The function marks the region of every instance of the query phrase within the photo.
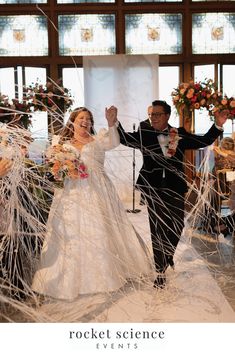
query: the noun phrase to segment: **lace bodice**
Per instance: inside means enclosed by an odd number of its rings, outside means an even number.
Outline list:
[[[94,171],[103,170],[104,166],[105,158],[105,152],[112,149],[116,148],[120,143],[120,138],[115,125],[107,130],[103,128],[99,131],[97,135],[94,136],[94,140],[90,142],[83,146],[82,150],[80,151],[76,149],[82,160],[90,171]]]

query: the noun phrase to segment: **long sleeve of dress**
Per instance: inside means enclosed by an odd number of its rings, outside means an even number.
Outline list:
[[[102,146],[105,151],[107,151],[116,148],[120,143],[120,138],[117,129],[117,128],[114,124],[114,126],[108,128],[108,130],[106,129],[101,129],[98,134],[98,139],[101,144],[102,142]]]

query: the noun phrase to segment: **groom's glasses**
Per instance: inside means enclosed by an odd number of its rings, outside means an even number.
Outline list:
[[[150,113],[149,116],[150,118],[154,117],[152,118],[160,118],[165,115],[167,114],[164,112],[160,112],[162,113]]]

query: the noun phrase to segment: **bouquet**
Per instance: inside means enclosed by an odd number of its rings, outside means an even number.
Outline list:
[[[46,154],[47,163],[49,167],[49,170],[53,176],[54,180],[63,184],[65,178],[78,179],[84,179],[88,178],[88,172],[86,166],[80,158],[80,155],[77,149],[69,144],[55,144],[57,145],[52,145],[49,149]]]
[[[73,103],[71,96],[68,89],[63,87],[61,79],[56,82],[52,81],[47,82],[46,85],[41,84],[37,81],[35,85],[32,84],[24,89],[24,93],[27,98],[27,100],[31,100],[31,104],[35,111],[57,111],[61,113],[65,113],[70,107]]]

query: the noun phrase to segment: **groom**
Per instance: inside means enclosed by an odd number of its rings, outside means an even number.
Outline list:
[[[222,114],[218,114],[213,125],[203,137],[188,133],[183,127],[177,129],[171,127],[168,123],[171,112],[171,108],[165,101],[155,100],[152,105],[148,110],[149,114],[149,119],[141,122],[137,132],[125,132],[120,123],[118,125],[118,130],[120,137],[121,143],[127,146],[139,149],[143,156],[143,164],[137,180],[136,185],[146,198],[156,273],[156,278],[154,284],[154,288],[164,288],[166,281],[165,272],[168,266],[174,267],[173,257],[184,226],[184,195],[187,191],[186,177],[184,173],[183,161],[185,150],[202,148],[211,144],[224,132],[222,127],[228,117]]]

